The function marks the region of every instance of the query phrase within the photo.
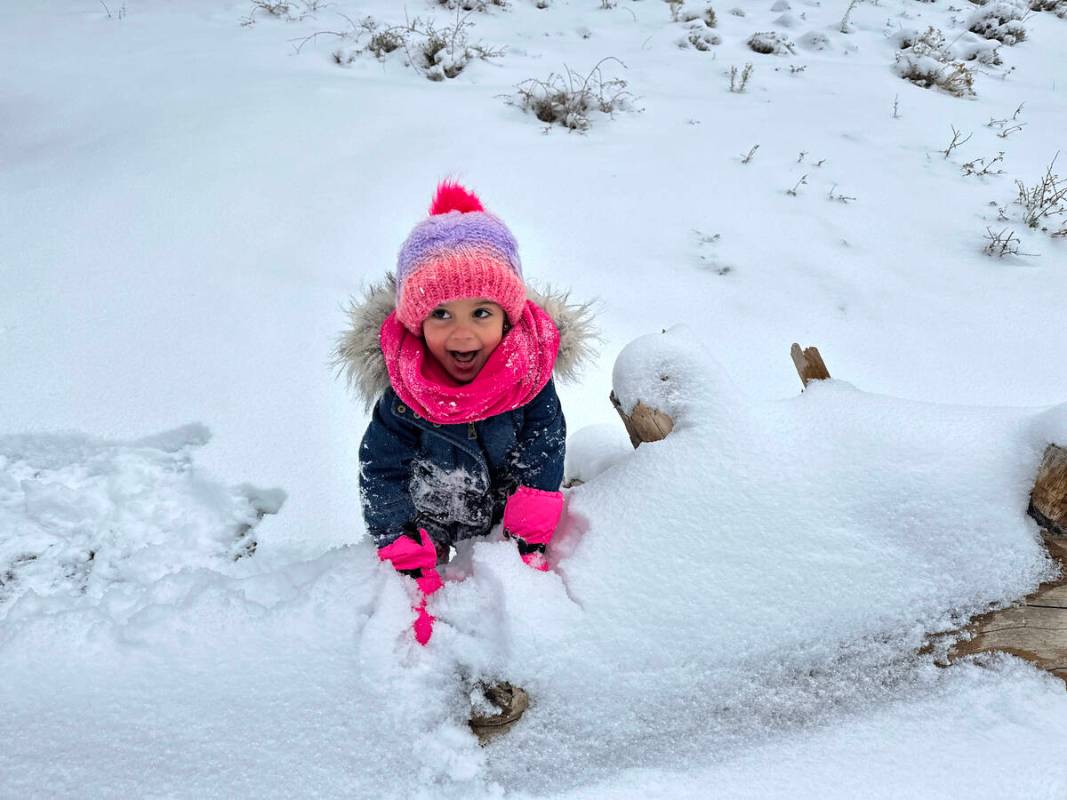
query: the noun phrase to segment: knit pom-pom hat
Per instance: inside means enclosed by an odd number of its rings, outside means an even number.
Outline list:
[[[475,194],[451,180],[439,184],[429,211],[430,216],[415,226],[400,250],[397,265],[397,318],[410,332],[421,336],[421,324],[438,305],[458,299],[485,298],[500,304],[513,326],[521,318],[526,298],[517,245],[513,235],[499,218],[487,212]]]

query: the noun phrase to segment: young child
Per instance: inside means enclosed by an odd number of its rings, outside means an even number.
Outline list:
[[[416,225],[399,252],[397,271],[350,308],[350,326],[339,342],[337,360],[347,371],[350,383],[374,411],[360,447],[360,485],[363,516],[381,558],[416,580],[420,591],[413,631],[421,645],[429,641],[434,618],[425,610],[426,598],[442,586],[436,567],[457,541],[487,534],[500,521],[525,564],[546,571],[545,551],[561,516],[566,427],[552,377],[573,378],[580,361],[590,353],[594,338],[588,305],[568,305],[566,295],[538,294],[524,285],[516,241],[501,219],[485,211],[478,197],[456,183],[440,183],[427,218]]]

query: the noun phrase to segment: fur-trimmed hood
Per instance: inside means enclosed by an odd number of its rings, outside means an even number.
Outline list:
[[[332,363],[340,373],[344,373],[350,387],[369,409],[390,384],[389,377],[380,343],[380,330],[387,316],[396,308],[396,279],[390,272],[382,282],[370,285],[360,298],[352,298],[346,310],[348,325],[338,339]],[[542,293],[527,286],[527,297],[549,314],[560,333],[560,345],[553,375],[563,382],[575,381],[585,364],[594,358],[599,337],[594,324],[591,303],[570,303],[569,293],[546,287]]]

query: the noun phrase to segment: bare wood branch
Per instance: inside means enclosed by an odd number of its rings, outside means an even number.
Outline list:
[[[612,403],[622,419],[632,444],[636,448],[642,443],[663,440],[673,429],[674,422],[671,417],[640,402],[634,408],[630,415],[626,414],[613,390],[609,396]]]
[[[813,380],[825,380],[831,377],[818,349],[814,347],[803,348],[795,342],[791,347],[790,354],[802,382],[805,387]]]

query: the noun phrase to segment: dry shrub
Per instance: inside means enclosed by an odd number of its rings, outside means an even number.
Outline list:
[[[1067,19],[1067,0],[1031,0],[1029,5],[1030,11],[1041,12],[1050,12],[1063,19]]]
[[[438,4],[450,10],[486,12],[492,7],[505,8],[508,6],[508,0],[437,0]]]
[[[1020,0],[996,0],[984,4],[967,21],[968,30],[987,39],[995,40],[1009,47],[1026,39],[1026,31],[1023,21],[1029,8]]]
[[[776,32],[757,32],[752,35],[747,42],[748,47],[755,52],[762,54],[784,55],[789,54],[795,54],[794,43],[783,35]]]
[[[627,82],[619,78],[605,78],[601,67],[608,62],[614,62],[626,68],[624,64],[616,58],[611,57],[600,60],[585,76],[566,67],[566,74],[550,74],[546,80],[530,79],[518,85],[516,96],[507,100],[525,111],[531,111],[540,121],[550,125],[557,124],[574,131],[586,131],[590,126],[590,114],[598,111],[610,115],[619,110],[629,110],[632,106],[633,95],[627,90]]]
[[[973,74],[962,61],[954,61],[940,30],[931,26],[926,32],[917,36],[906,34],[901,37],[901,51],[896,54],[896,72],[903,78],[925,88],[937,88],[959,97],[974,95]]]

